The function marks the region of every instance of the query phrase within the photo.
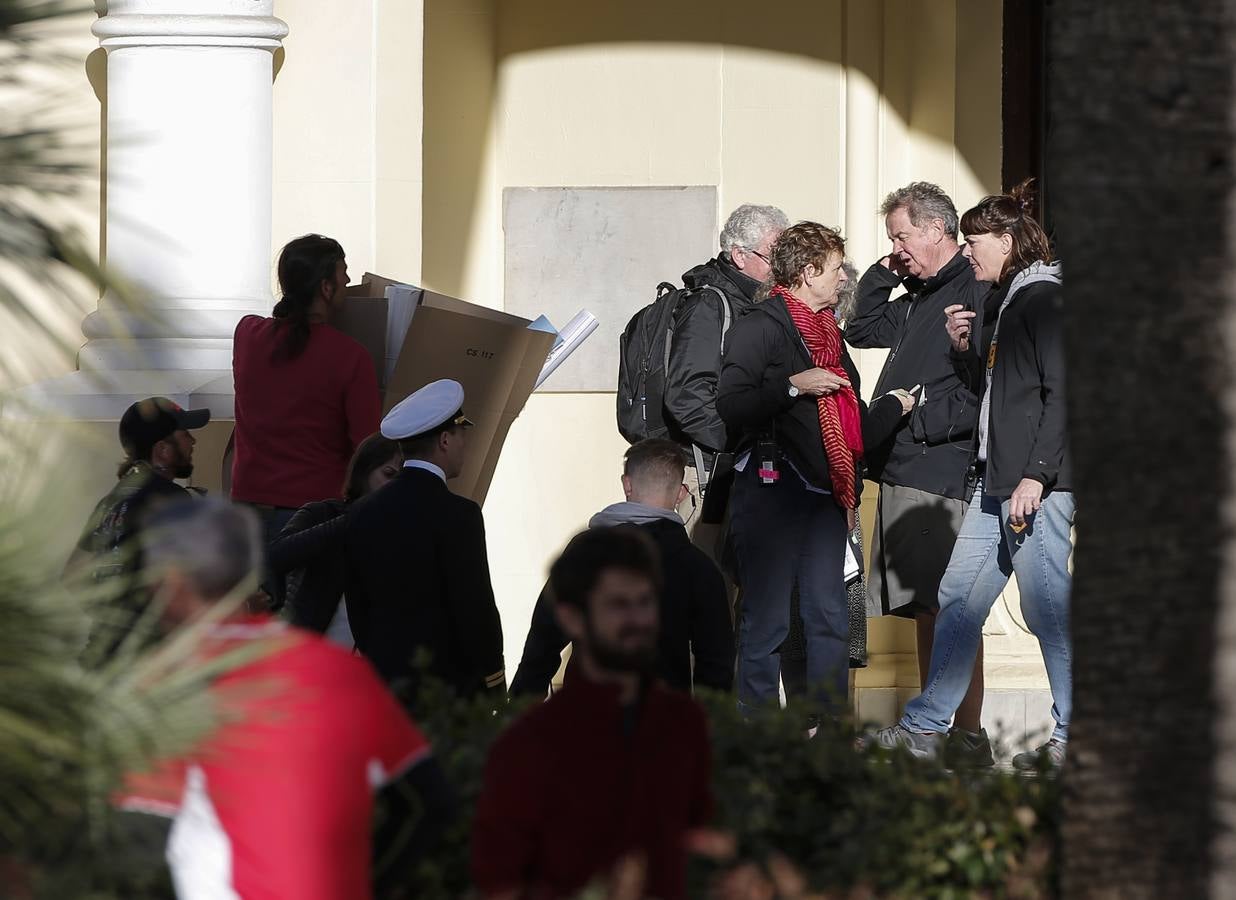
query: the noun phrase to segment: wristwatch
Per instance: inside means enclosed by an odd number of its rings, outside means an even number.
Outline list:
[[[800,389],[795,386],[791,383],[788,388],[788,396],[793,399],[795,399],[799,397],[801,393]]]

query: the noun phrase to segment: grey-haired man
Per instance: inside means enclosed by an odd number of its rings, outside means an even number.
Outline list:
[[[721,368],[723,335],[727,324],[732,324],[756,302],[756,294],[770,273],[768,260],[771,247],[790,222],[784,212],[774,206],[743,204],[731,212],[719,236],[720,253],[714,258],[691,269],[682,276],[684,286],[692,291],[675,310],[673,336],[667,369],[664,402],[671,437],[691,452],[686,483],[693,497],[700,497],[700,480],[706,480],[714,454],[726,448],[727,429],[716,410],[717,385]],[[720,527],[701,523],[698,508],[687,522],[693,541],[715,560]]]
[[[855,348],[886,348],[890,350],[872,397],[914,384],[923,386],[916,406],[887,441],[866,448],[867,476],[880,483],[875,532],[872,536],[868,569],[868,615],[899,615],[916,620],[920,677],[924,684],[932,647],[940,581],[947,567],[972,488],[968,475],[973,430],[977,424],[979,386],[964,383],[951,361],[949,338],[940,324],[945,306],[960,304],[980,311],[991,286],[977,281],[958,243],[958,216],[953,202],[939,186],[925,182],[914,182],[887,195],[881,207],[892,252],[868,268],[858,285],[856,307],[844,333],[847,342]],[[992,764],[990,745],[981,723],[983,688],[981,646],[968,693],[955,715],[952,746],[973,763]],[[891,298],[897,287],[904,287],[907,293]]]

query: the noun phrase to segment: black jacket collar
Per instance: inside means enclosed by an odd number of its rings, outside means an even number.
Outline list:
[[[934,292],[969,270],[970,266],[969,262],[959,250],[935,275],[925,280],[909,278],[905,283],[908,289],[917,296],[927,295]]]
[[[688,288],[697,288],[707,285],[715,286],[732,298],[741,297],[753,303],[761,283],[742,272],[732,261],[727,253],[722,253],[713,259],[688,271],[682,276],[683,284]]]

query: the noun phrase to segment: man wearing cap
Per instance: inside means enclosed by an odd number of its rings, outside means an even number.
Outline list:
[[[119,424],[119,439],[126,456],[118,470],[118,482],[109,493],[98,502],[79,541],[67,568],[73,572],[86,563],[93,563],[92,575],[96,579],[112,575],[136,572],[139,567],[137,547],[132,542],[149,507],[158,503],[188,497],[193,494],[173,480],[191,477],[193,469],[193,449],[196,441],[190,432],[206,425],[211,417],[208,409],[185,410],[166,398],[155,397],[137,401],[124,412]]]
[[[447,682],[461,697],[491,689],[499,697],[505,693],[502,629],[490,579],[482,512],[475,502],[450,492],[446,483],[464,468],[469,421],[463,414],[464,390],[458,382],[440,379],[422,388],[395,406],[382,421],[381,434],[398,442],[405,460],[401,474],[380,490],[357,501],[351,510],[346,543],[347,574],[346,603],[357,646],[388,682],[406,681],[412,699],[422,672],[414,657],[428,652],[426,673]]]
[[[86,576],[94,580],[117,578],[117,590],[97,617],[90,644],[110,653],[133,628],[144,610],[146,594],[136,582],[142,564],[137,538],[147,513],[165,503],[193,496],[192,492],[174,481],[192,476],[195,439],[190,432],[206,425],[211,417],[208,409],[185,410],[167,398],[153,397],[135,402],[124,413],[119,424],[119,439],[126,456],[118,469],[118,483],[97,504],[65,568],[67,577]]]

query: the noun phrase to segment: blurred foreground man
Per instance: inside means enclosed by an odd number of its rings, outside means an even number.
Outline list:
[[[204,620],[194,662],[199,664],[231,653],[237,662],[211,685],[221,724],[191,753],[130,780],[121,807],[172,818],[166,853],[179,900],[238,899],[365,900],[376,895],[372,859],[392,860],[380,874],[386,883],[396,885],[438,836],[452,807],[445,781],[427,742],[365,662],[320,637],[269,618],[222,613],[216,605],[233,603],[256,587],[261,565],[261,526],[252,511],[216,499],[168,506],[152,514],[141,539],[146,562],[157,579],[155,597],[169,626]],[[376,835],[373,831],[375,797],[380,791],[385,815]],[[384,896],[386,884],[378,884],[377,896]]]
[[[560,626],[573,643],[579,674],[563,690],[517,719],[497,740],[490,751],[472,828],[473,882],[485,898],[572,898],[593,882],[611,880],[622,865],[632,861],[644,871],[643,889],[634,895],[669,899],[686,898],[686,840],[689,831],[706,824],[713,810],[710,789],[711,754],[703,711],[690,698],[664,687],[649,675],[656,655],[660,574],[654,544],[634,526],[591,529],[575,536],[550,570],[549,587]]]
[[[452,492],[446,482],[462,473],[467,455],[469,421],[463,412],[464,390],[456,380],[438,380],[418,390],[393,407],[381,423],[381,434],[398,443],[404,459],[402,472],[383,488],[354,503],[346,540],[347,579],[345,592],[348,616],[358,647],[388,682],[399,682],[413,699],[422,673],[415,658],[428,653],[427,673],[441,679],[463,698],[488,690],[504,698],[506,688],[501,624],[490,580],[482,510],[475,502]]]

